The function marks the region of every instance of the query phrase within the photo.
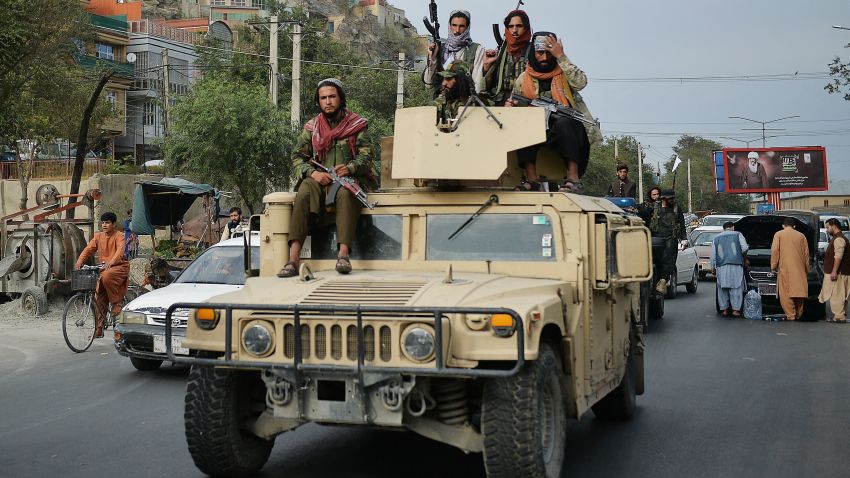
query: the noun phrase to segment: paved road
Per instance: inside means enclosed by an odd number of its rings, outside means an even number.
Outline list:
[[[569,426],[566,476],[707,477],[756,477],[845,476],[850,468],[850,401],[850,326],[822,323],[775,323],[721,320],[713,315],[713,282],[703,282],[697,296],[682,294],[668,304],[666,319],[652,323],[647,339],[647,394],[639,398],[640,409],[633,421],[623,424],[598,423],[590,414]],[[168,367],[155,373],[136,372],[125,358],[118,358],[104,339],[85,354],[75,355],[67,351],[56,323],[40,327],[11,328],[0,325],[0,476],[127,477],[167,476],[198,477],[183,440],[182,401],[187,369]],[[480,459],[408,433],[310,425],[279,438],[263,476],[324,477],[381,477],[484,476]],[[398,450],[395,459],[386,459],[390,450]]]

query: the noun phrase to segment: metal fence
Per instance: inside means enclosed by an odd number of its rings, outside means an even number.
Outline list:
[[[32,179],[70,179],[73,171],[74,161],[72,160],[63,159],[61,160],[37,160],[34,164]],[[104,174],[107,160],[100,158],[85,159],[82,176],[85,179],[95,174]],[[19,173],[17,163],[13,161],[0,162],[0,179],[19,179]]]

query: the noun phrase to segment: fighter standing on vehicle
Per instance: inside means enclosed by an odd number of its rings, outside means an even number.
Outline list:
[[[660,200],[655,202],[649,215],[648,226],[653,236],[664,239],[664,251],[662,257],[662,277],[656,282],[656,290],[660,293],[666,293],[668,282],[667,278],[676,273],[676,260],[678,253],[678,242],[687,240],[683,214],[675,200],[675,193],[671,190],[664,190],[659,193]]]
[[[433,87],[439,94],[441,85],[438,77],[435,83],[435,75],[448,69],[451,64],[462,61],[467,65],[473,65],[469,70],[476,92],[480,92],[484,89],[483,72],[485,56],[485,49],[479,44],[472,41],[469,29],[471,22],[471,16],[469,12],[464,10],[453,10],[449,22],[449,36],[439,52],[437,43],[433,42],[428,47],[429,53],[428,64],[423,73],[423,83]]]
[[[345,275],[351,271],[349,255],[354,241],[357,223],[363,205],[351,191],[343,187],[329,189],[333,182],[332,176],[310,163],[314,160],[327,168],[333,168],[336,174],[342,177],[354,176],[360,185],[374,184],[374,174],[370,164],[371,150],[363,137],[369,122],[361,116],[347,109],[346,96],[341,82],[333,77],[320,81],[316,89],[315,101],[322,111],[307,123],[300,137],[298,146],[293,154],[294,172],[299,179],[291,221],[290,236],[290,259],[277,275],[284,277],[292,277],[298,274],[299,259],[303,243],[311,227],[317,225],[326,212],[326,205],[334,206],[339,248],[336,271]],[[335,197],[328,194],[336,190]]]
[[[521,10],[513,10],[506,16],[503,23],[505,27],[504,44],[500,50],[489,50],[485,51],[484,70],[487,92],[495,105],[500,106],[510,97],[515,81],[526,68],[529,53],[532,49],[530,20],[526,12]]]

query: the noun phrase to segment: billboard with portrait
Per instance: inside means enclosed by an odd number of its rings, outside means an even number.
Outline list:
[[[722,150],[722,170],[724,190],[728,193],[752,193],[814,191],[824,191],[828,189],[825,147],[787,147],[785,148],[731,148]]]

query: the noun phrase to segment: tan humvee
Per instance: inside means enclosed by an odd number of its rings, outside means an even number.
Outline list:
[[[545,140],[543,112],[535,108],[494,108],[492,118],[481,108],[471,108],[454,131],[440,131],[434,126],[435,107],[401,109],[397,115],[393,153],[382,158],[383,189],[368,196],[379,205],[373,210],[364,209],[352,258],[354,271],[348,276],[334,273],[336,247],[332,228],[318,229],[305,244],[300,276],[284,280],[274,275],[288,260],[288,231],[294,193],[268,194],[260,225],[261,255],[258,276],[249,278],[243,290],[213,298],[209,304],[175,304],[193,309],[184,343],[197,357],[168,357],[192,365],[185,405],[186,436],[195,464],[207,474],[225,476],[251,474],[267,462],[275,436],[308,422],[404,428],[470,452],[482,452],[488,476],[558,476],[563,465],[566,421],[592,409],[598,418],[626,419],[634,412],[635,395],[643,392],[642,302],[641,285],[651,277],[650,235],[642,223],[604,199],[570,194],[511,191],[520,178],[512,151]],[[539,167],[557,177],[556,161],[540,158]]]

